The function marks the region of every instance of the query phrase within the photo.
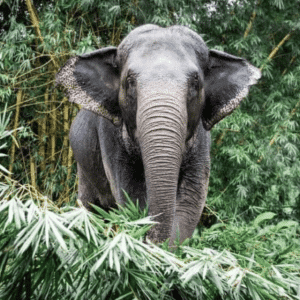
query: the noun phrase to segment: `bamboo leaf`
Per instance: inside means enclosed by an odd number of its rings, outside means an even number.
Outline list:
[[[50,221],[54,223],[58,228],[59,229],[66,235],[73,239],[75,239],[76,238],[74,234],[66,227],[62,224],[63,219],[60,218],[60,217],[53,213],[49,211],[47,211],[48,216]]]
[[[61,247],[65,250],[67,250],[67,247],[61,235],[58,230],[57,230],[55,225],[57,225],[52,222],[52,219],[48,218],[49,222],[48,221],[49,226],[51,229],[51,231],[54,235],[58,241]]]
[[[259,224],[265,220],[268,220],[273,219],[273,218],[276,214],[272,212],[267,212],[263,213],[256,217],[256,218],[253,222],[254,226],[259,226]]]
[[[22,243],[22,246],[19,251],[18,254],[19,255],[25,252],[29,247],[33,241],[34,240],[37,238],[37,235],[39,231],[43,231],[44,227],[44,224],[42,220],[40,220],[36,222],[36,223],[26,235],[18,242],[18,246],[20,246]]]
[[[114,255],[114,262],[116,269],[116,270],[118,274],[119,277],[120,275],[121,270],[120,272],[121,269],[120,266],[120,262],[118,257],[116,249],[113,251]]]
[[[47,212],[45,215],[45,240],[47,248],[49,248],[49,227],[50,229],[49,222],[49,218]]]

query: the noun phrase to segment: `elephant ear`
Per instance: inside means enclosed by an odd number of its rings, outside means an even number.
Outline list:
[[[247,96],[250,86],[255,84],[261,76],[260,70],[252,65],[244,59],[216,50],[210,50],[209,55],[209,63],[205,75],[205,104],[202,117],[203,125],[206,130],[210,130],[214,125],[228,115],[232,113],[234,109],[238,106],[242,99]]]
[[[119,71],[116,63],[117,47],[108,47],[93,51],[90,53],[76,56],[69,59],[56,75],[56,85],[60,85],[64,87],[70,102],[73,102],[81,105],[84,109],[92,111],[111,121],[116,125],[120,125],[121,121],[121,112],[118,103],[118,97],[120,78]]]

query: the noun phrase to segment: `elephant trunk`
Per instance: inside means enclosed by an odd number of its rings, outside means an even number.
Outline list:
[[[153,227],[148,236],[153,241],[162,241],[171,236],[175,213],[178,180],[181,162],[184,149],[187,127],[187,114],[183,99],[178,99],[169,95],[150,96],[150,97],[140,101],[141,104],[137,111],[137,136],[141,149],[144,166],[147,191],[147,199],[149,206],[149,215],[154,215],[161,214],[154,220],[160,223]]]

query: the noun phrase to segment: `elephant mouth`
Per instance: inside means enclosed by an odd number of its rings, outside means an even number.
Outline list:
[[[135,160],[137,161],[141,160],[142,155],[140,146],[138,142],[138,140],[135,133],[136,133],[136,129],[134,132],[133,136],[133,140],[131,136],[130,136],[126,127],[126,124],[123,122],[121,130],[121,133],[122,143],[124,147],[126,152],[131,158],[132,155],[133,159],[130,161],[134,164]]]

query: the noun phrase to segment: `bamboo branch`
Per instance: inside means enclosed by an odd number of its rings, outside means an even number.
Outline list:
[[[296,55],[294,55],[289,63],[288,67],[285,68],[282,74],[282,76],[286,74],[284,73],[286,73],[288,68],[292,65],[296,58]]]
[[[217,145],[221,144],[222,141],[225,136],[225,135],[227,131],[228,130],[223,130],[218,137],[217,141],[216,139],[216,143]]]
[[[14,127],[13,136],[15,140],[17,136],[17,129],[19,121],[20,109],[20,108],[22,101],[23,96],[23,92],[20,88],[17,94],[16,110],[14,123]],[[11,178],[13,168],[13,164],[15,159],[15,143],[13,142],[12,144],[10,158],[11,158],[9,168],[10,175],[9,173],[9,178]]]
[[[277,53],[279,49],[292,35],[294,31],[293,29],[292,31],[287,34],[280,42],[272,51],[268,57],[265,63],[261,66],[260,70],[262,71],[265,66],[268,62],[272,60]]]
[[[246,28],[246,30],[244,34],[244,40],[247,37],[252,28],[254,20],[256,17],[256,10],[254,10],[251,16],[248,24]],[[260,2],[259,0],[256,5],[257,7],[260,3]]]
[[[246,30],[244,34],[244,38],[245,38],[247,37],[249,33],[252,28],[252,25],[254,20],[256,16],[256,11],[253,11],[252,16],[251,14],[250,20],[247,26]]]
[[[39,27],[39,23],[38,16],[34,7],[31,1],[32,0],[26,0],[26,4],[34,30],[35,30],[36,34],[40,40],[42,44],[44,44],[44,40]],[[52,62],[56,70],[60,69],[59,68],[59,65],[57,60],[55,56],[50,53],[49,53]]]

